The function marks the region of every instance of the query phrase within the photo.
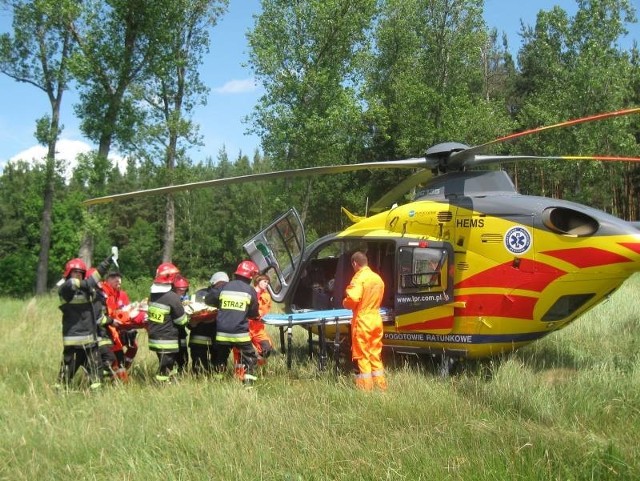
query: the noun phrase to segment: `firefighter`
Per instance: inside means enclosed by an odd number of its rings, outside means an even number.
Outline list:
[[[156,380],[161,383],[169,383],[178,371],[177,364],[179,360],[180,350],[180,328],[187,324],[188,318],[179,296],[172,288],[173,283],[179,273],[179,269],[171,263],[165,262],[158,266],[153,283],[151,287],[147,314],[148,318],[148,337],[149,349],[157,353],[159,364]]]
[[[62,312],[63,357],[56,387],[69,387],[71,381],[80,367],[85,367],[88,372],[91,390],[101,387],[101,379],[99,370],[100,360],[98,345],[97,322],[94,306],[98,284],[111,263],[111,255],[97,267],[90,277],[86,275],[87,269],[85,262],[79,258],[72,259],[66,263],[62,282],[59,288],[60,308]]]
[[[215,345],[216,329],[215,316],[212,314],[201,320],[196,316],[192,316],[189,325],[190,329],[189,346],[192,362],[192,372],[197,375],[211,373],[215,362]],[[209,287],[196,291],[196,302],[205,302],[206,297],[215,290],[219,291],[225,285],[229,282],[229,276],[224,272],[220,271],[215,273],[210,277]]]
[[[216,373],[220,378],[226,370],[228,355],[233,346],[240,350],[241,362],[245,368],[245,374],[243,380],[245,386],[250,387],[256,379],[255,372],[255,367],[257,363],[257,356],[253,346],[249,332],[248,319],[259,315],[257,294],[254,288],[250,285],[251,279],[259,272],[256,264],[248,260],[240,262],[235,272],[235,279],[226,284],[220,291],[213,290],[205,299],[206,303],[218,308],[217,319],[216,348]]]
[[[384,291],[384,283],[380,276],[369,268],[367,256],[363,252],[357,251],[351,257],[351,264],[355,273],[345,291],[343,302],[344,307],[353,311],[353,315],[351,323],[352,345],[352,358],[357,365],[356,387],[369,391],[373,389],[374,384],[382,390],[386,390],[387,386],[383,364],[381,359],[383,330],[382,320],[379,310],[382,302]]]

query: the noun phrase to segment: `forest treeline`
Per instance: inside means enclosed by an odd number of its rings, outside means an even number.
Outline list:
[[[483,0],[264,0],[248,37],[249,65],[265,92],[247,119],[247,127],[261,139],[261,151],[232,153],[222,150],[203,160],[190,158],[190,148],[201,142],[192,114],[206,101],[209,88],[199,75],[205,53],[224,47],[209,44],[209,36],[227,10],[229,0],[33,0],[1,0],[13,15],[13,32],[0,36],[0,70],[15,80],[29,84],[49,101],[52,109],[34,122],[35,138],[49,150],[42,163],[16,161],[5,165],[0,181],[0,293],[21,296],[47,292],[59,278],[65,262],[76,255],[97,263],[117,244],[122,271],[127,278],[150,278],[159,262],[170,259],[190,277],[205,279],[215,270],[231,270],[243,256],[242,243],[280,213],[295,205],[305,222],[308,241],[344,227],[349,222],[341,213],[341,206],[362,215],[371,203],[411,172],[404,171],[361,171],[349,174],[236,184],[85,207],[81,203],[89,198],[168,185],[295,168],[418,157],[437,142],[454,141],[478,145],[514,132],[584,116],[640,105],[640,54],[637,43],[622,47],[628,27],[638,21],[630,0],[578,0],[574,16],[559,7],[539,12],[534,26],[522,25],[522,45],[513,59],[507,38],[483,22]],[[520,192],[575,200],[633,221],[639,217],[640,167],[633,163],[590,161],[542,161],[505,164]],[[639,156],[640,115],[635,114],[568,128],[553,129],[491,146],[491,154]],[[69,175],[65,161],[56,158],[56,143],[62,132],[59,111],[69,90],[79,93],[74,109],[84,135],[98,147],[95,151],[79,157]],[[124,173],[108,158],[114,149],[128,160]]]

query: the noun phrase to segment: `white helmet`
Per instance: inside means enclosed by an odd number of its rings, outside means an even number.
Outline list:
[[[229,282],[229,276],[224,272],[220,271],[213,274],[210,280],[210,285],[214,285],[219,282]]]

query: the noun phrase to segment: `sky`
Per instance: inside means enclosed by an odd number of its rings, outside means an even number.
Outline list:
[[[228,11],[212,31],[210,54],[206,57],[201,72],[201,79],[211,89],[207,105],[198,108],[194,115],[195,122],[199,124],[205,145],[191,152],[194,161],[199,162],[209,157],[216,158],[223,146],[231,158],[236,158],[240,152],[251,156],[260,146],[258,137],[247,133],[248,125],[242,120],[249,115],[263,92],[255,83],[251,71],[246,65],[248,60],[246,32],[252,28],[260,7],[260,0],[230,0]],[[34,138],[35,120],[50,112],[49,103],[45,93],[32,86],[16,82],[4,74],[0,74],[0,172],[8,160],[20,158],[29,160],[44,157],[44,147],[38,146]],[[526,25],[533,26],[538,12],[558,5],[572,15],[577,11],[575,0],[539,0],[523,2],[514,0],[485,0],[485,19],[488,25],[506,34],[513,53],[517,52],[521,42],[519,34],[522,21]],[[67,92],[64,97],[61,115],[64,128],[58,146],[59,156],[72,160],[77,154],[94,148],[80,131],[78,123],[73,114],[73,105],[78,97],[72,92]],[[11,32],[11,15],[5,10],[0,10],[0,33]],[[640,42],[640,28],[637,23],[624,41],[629,46],[634,38]],[[636,10],[640,15],[640,0],[631,0]]]

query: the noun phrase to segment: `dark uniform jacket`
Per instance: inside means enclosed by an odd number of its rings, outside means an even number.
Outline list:
[[[99,322],[100,308],[95,308],[94,301],[97,305],[96,292],[101,278],[109,267],[109,261],[104,261],[91,276],[81,280],[69,277],[60,287],[58,292],[60,300],[59,308],[62,312],[62,325],[63,345],[80,347],[93,345],[97,343],[97,323]]]
[[[217,329],[216,342],[230,344],[251,342],[249,331],[248,317],[254,318],[259,316],[257,295],[255,289],[246,282],[239,279],[235,279],[226,284],[220,291],[214,290],[207,295],[204,302],[218,308],[216,323]]]
[[[189,319],[178,294],[172,290],[165,292],[150,294],[148,309],[148,327],[149,349],[154,351],[169,352],[179,352],[179,339],[181,328],[185,326]]]

